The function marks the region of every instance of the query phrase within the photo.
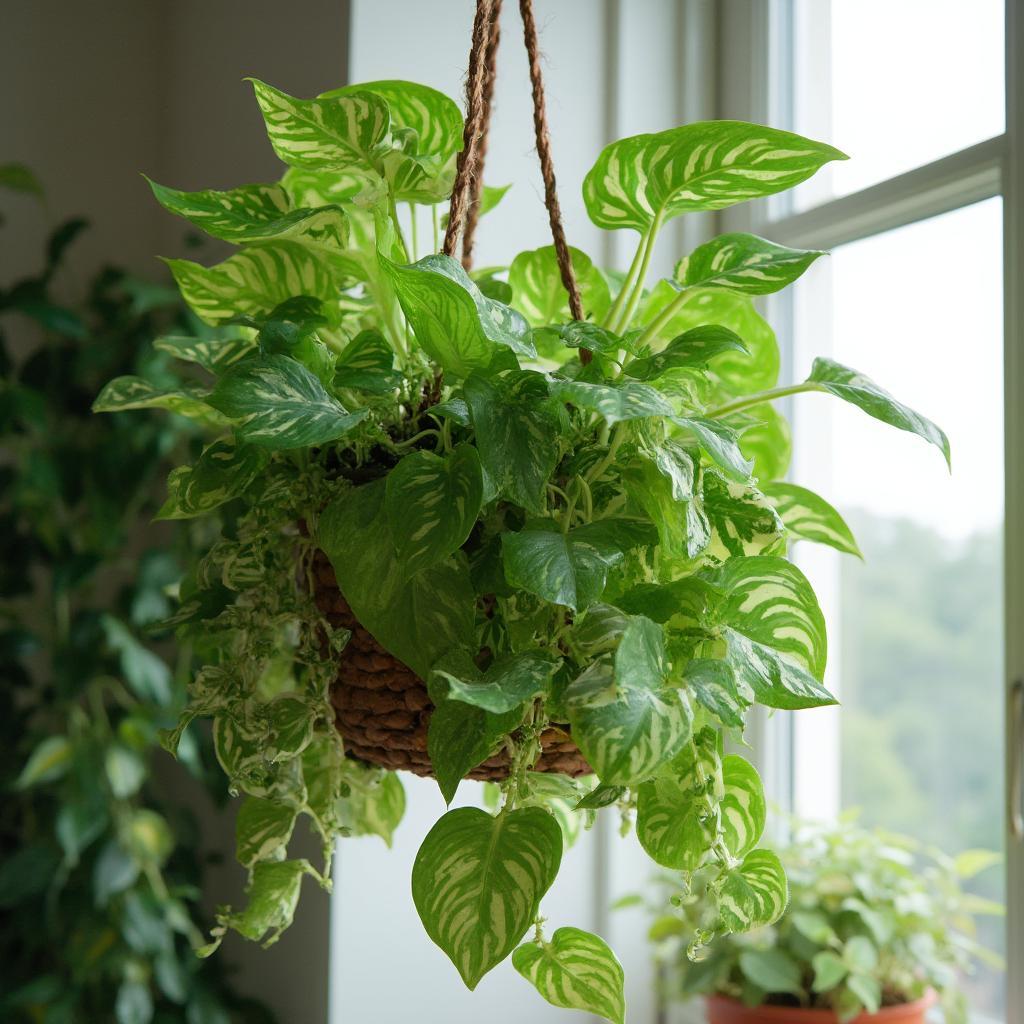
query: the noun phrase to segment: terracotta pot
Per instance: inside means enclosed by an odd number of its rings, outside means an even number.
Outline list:
[[[706,998],[708,1024],[838,1024],[838,1017],[830,1010],[764,1005],[753,1007],[747,1007],[739,1001],[724,996],[717,995]],[[884,1007],[874,1014],[861,1014],[848,1024],[925,1024],[927,1011],[936,1001],[935,993],[928,993],[925,997],[910,1003]]]

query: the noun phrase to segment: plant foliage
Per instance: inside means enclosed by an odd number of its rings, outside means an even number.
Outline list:
[[[753,704],[796,710],[835,702],[822,683],[826,652],[823,619],[809,583],[785,557],[787,530],[851,551],[849,530],[828,503],[803,489],[769,492],[787,473],[788,432],[769,402],[784,392],[825,391],[949,451],[943,433],[855,371],[821,360],[805,384],[779,390],[776,340],[751,299],[786,286],[819,256],[736,233],[710,241],[680,262],[673,277],[648,288],[647,272],[661,226],[686,211],[717,210],[794,186],[842,155],[830,146],[756,125],[714,121],[623,140],[604,150],[583,185],[587,208],[596,225],[639,232],[636,259],[617,288],[577,251],[586,320],[569,322],[553,248],[536,249],[473,276],[451,257],[418,249],[417,210],[427,208],[437,230],[463,136],[453,101],[419,84],[389,81],[349,87],[306,101],[254,83],[271,142],[288,168],[279,184],[188,194],[153,185],[158,201],[199,228],[241,244],[240,252],[215,267],[170,261],[183,294],[218,339],[202,348],[184,338],[161,343],[203,368],[196,383],[170,394],[122,380],[109,384],[97,406],[164,405],[211,426],[211,442],[198,461],[170,478],[170,515],[221,513],[223,535],[185,578],[173,623],[207,655],[184,716],[212,715],[220,760],[235,789],[282,809],[279,830],[262,858],[248,834],[242,846],[254,880],[250,912],[223,914],[219,927],[275,936],[288,917],[263,899],[264,865],[282,872],[290,819],[305,814],[323,837],[326,858],[338,832],[389,835],[400,813],[397,782],[344,756],[327,695],[346,636],[322,621],[305,586],[317,548],[328,554],[347,604],[375,639],[427,681],[436,706],[428,748],[447,801],[470,769],[501,748],[512,752],[513,770],[497,815],[451,810],[428,836],[417,863],[413,890],[425,925],[471,987],[524,937],[557,867],[550,821],[565,819],[565,790],[552,794],[533,772],[541,731],[553,724],[571,733],[598,777],[588,815],[601,803],[636,809],[638,828],[655,860],[701,875],[717,909],[700,936],[751,929],[775,921],[786,903],[785,878],[774,854],[758,848],[764,800],[753,768],[722,753]],[[581,942],[604,961],[589,1008],[617,1019],[616,964],[596,938],[562,934],[517,960],[547,999],[560,1000]]]

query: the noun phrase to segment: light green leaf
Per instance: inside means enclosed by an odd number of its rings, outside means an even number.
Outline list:
[[[95,901],[98,907],[104,907],[112,896],[132,886],[139,875],[139,864],[115,839],[111,838],[103,847],[94,865],[92,878]]]
[[[391,123],[388,106],[382,98],[369,92],[354,91],[346,95],[310,100],[294,98],[256,80],[251,80],[274,151],[285,164],[309,170],[347,170],[373,172]]]
[[[468,444],[460,444],[448,455],[441,457],[427,451],[418,451],[405,456],[387,476],[385,506],[400,562],[409,576],[442,560],[458,549],[466,540],[477,519],[483,499],[483,482],[479,455],[476,448]]]
[[[675,423],[692,433],[701,447],[729,476],[742,481],[748,480],[752,469],[752,463],[745,459],[739,447],[738,437],[734,431],[719,421],[697,417],[675,417]]]
[[[763,489],[765,497],[772,503],[792,537],[816,541],[830,546],[842,552],[863,557],[850,529],[838,511],[824,499],[814,492],[800,486],[785,482],[767,484]]]
[[[714,659],[699,658],[691,660],[687,665],[684,674],[685,682],[701,705],[719,718],[724,725],[742,729],[745,721],[745,713],[751,702],[740,694],[733,668],[725,661]]]
[[[545,507],[545,487],[558,459],[558,417],[549,400],[547,383],[542,375],[527,371],[506,374],[496,378],[488,378],[475,373],[465,381],[464,394],[470,412],[483,467],[497,495],[503,496],[531,512],[542,513]]]
[[[544,999],[556,1007],[582,1010],[616,1024],[623,1024],[625,1016],[624,977],[622,966],[606,943],[596,935],[571,927],[557,929],[550,942],[533,942],[522,945],[513,952],[512,961],[516,970],[533,985]]]
[[[112,792],[117,799],[125,799],[135,794],[144,782],[147,772],[146,763],[137,753],[120,744],[113,744],[106,749],[104,756],[105,773]]]
[[[186,301],[203,322],[214,325],[245,315],[254,316],[266,315],[288,299],[300,296],[309,296],[326,301],[337,300],[339,290],[329,266],[315,256],[305,247],[293,241],[277,241],[244,250],[209,268],[188,260],[172,259],[166,261]]]
[[[755,768],[743,758],[736,755],[727,755],[721,763],[725,790],[720,806],[722,834],[726,846],[734,857],[742,858],[757,844],[764,830],[766,818],[766,806],[764,792],[761,780]]]
[[[428,833],[415,859],[412,877],[413,899],[428,935],[450,957],[468,988],[474,989],[482,977],[513,950],[533,922],[541,899],[555,878],[561,859],[563,843],[560,829],[552,816],[539,808],[527,807],[500,814],[496,818],[477,808],[462,808],[446,813]]]
[[[268,761],[277,761],[298,755],[311,743],[320,714],[307,698],[294,693],[284,693],[275,697],[265,705],[265,719],[268,733],[263,740],[263,752]]]
[[[653,459],[637,458],[621,469],[622,482],[629,496],[642,508],[657,529],[662,553],[670,559],[695,558],[710,542],[710,526],[700,501],[694,493],[695,479],[698,471],[693,456],[677,442],[667,441],[659,447]]]
[[[858,407],[871,416],[897,428],[913,433],[939,448],[950,466],[950,445],[945,433],[931,421],[908,408],[864,375],[829,359],[818,358],[814,362],[807,382],[818,384],[820,388]]]
[[[844,945],[842,952],[843,961],[851,973],[869,974],[878,967],[878,951],[870,939],[865,936],[852,936]]]
[[[380,264],[393,286],[403,309],[423,350],[450,375],[465,378],[474,370],[486,369],[503,346],[529,358],[537,355],[529,338],[529,325],[520,313],[484,295],[458,262],[450,257],[439,254],[425,257],[414,264],[403,266],[394,263],[380,255]]]
[[[517,533],[502,533],[501,538],[505,578],[509,584],[550,602],[581,612],[597,601],[604,589],[609,570],[622,561],[622,552],[605,543],[596,543],[584,533],[574,530],[564,533],[553,520],[540,520]]]
[[[110,615],[103,615],[102,625],[106,641],[112,650],[119,655],[121,672],[134,693],[141,700],[160,706],[169,705],[172,695],[171,685],[172,679],[170,669],[159,657],[143,645],[122,622]]]
[[[368,780],[354,779],[350,770],[345,776],[351,793],[342,803],[342,822],[357,835],[376,835],[383,839],[387,846],[391,848],[394,832],[404,816],[406,804],[405,790],[396,772],[368,772]]]
[[[681,287],[722,287],[749,294],[763,295],[778,291],[799,278],[814,261],[825,254],[821,251],[792,249],[751,234],[736,232],[721,235],[699,246],[678,264],[675,271],[675,278]]]
[[[772,504],[755,487],[725,480],[712,471],[704,474],[703,507],[717,540],[730,556],[757,555],[769,550],[778,548],[784,536],[784,527]]]
[[[788,886],[784,870],[777,856],[769,850],[754,850],[746,855],[740,865],[726,872],[719,893],[719,912],[724,925],[731,934],[745,932],[774,923],[782,915],[788,900]]]
[[[739,956],[739,967],[744,977],[766,993],[786,993],[802,997],[803,993],[801,973],[801,968],[797,961],[783,949],[777,948],[754,949],[743,949]]]
[[[969,879],[993,866],[1003,863],[1003,855],[996,851],[984,849],[967,849],[956,855],[954,859],[954,870],[961,879]]]
[[[728,646],[727,660],[742,688],[741,695],[750,702],[756,701],[768,707],[793,710],[836,704],[836,700],[816,678],[797,664],[783,657],[770,647],[750,639],[741,632],[725,627],[720,631]]]
[[[199,388],[183,385],[181,389],[169,390],[162,389],[141,378],[133,376],[120,376],[106,384],[92,405],[93,412],[116,412],[136,409],[161,408],[189,418],[214,425],[226,422],[206,401],[207,393]]]
[[[336,360],[336,370],[333,384],[337,388],[352,388],[376,394],[383,394],[393,391],[404,379],[401,371],[394,369],[394,350],[377,330],[363,330],[351,340]]]
[[[125,978],[119,986],[115,1000],[114,1011],[117,1024],[148,1024],[152,1020],[154,1007],[151,993],[147,984],[135,978]]]
[[[269,460],[266,450],[252,445],[236,445],[228,441],[217,441],[205,448],[193,465],[179,467],[172,471],[167,482],[168,498],[157,514],[156,519],[184,519],[206,514],[227,501],[243,493],[265,468]]]
[[[539,327],[551,324],[559,324],[571,318],[568,296],[562,281],[554,246],[545,247],[519,253],[509,268],[508,282],[512,290],[512,303],[533,326]],[[580,292],[585,317],[599,322],[605,316],[610,305],[610,294],[606,280],[587,255],[574,247],[570,247],[573,269]]]
[[[732,329],[716,324],[709,324],[691,328],[670,341],[663,350],[647,357],[635,359],[626,363],[623,372],[627,376],[642,380],[656,379],[670,370],[703,367],[712,359],[730,351],[738,351],[745,354],[749,352],[744,342]]]
[[[341,591],[361,624],[389,651],[425,679],[441,656],[453,648],[474,650],[474,597],[464,559],[453,558],[424,570],[409,580],[396,556],[394,542],[385,512],[385,480],[339,493],[320,517],[317,541],[333,565]]]
[[[612,666],[597,661],[568,687],[566,697],[573,737],[600,780],[605,784],[628,786],[639,784],[651,776],[659,766],[672,758],[689,738],[693,712],[684,692],[670,687],[653,689],[638,686],[616,687]]]
[[[792,457],[792,435],[789,423],[769,402],[746,410],[734,420],[740,432],[740,449],[744,456],[754,462],[753,474],[762,484],[785,478]]]
[[[24,789],[37,784],[54,781],[65,775],[70,766],[74,750],[69,740],[63,736],[52,736],[43,740],[34,750],[25,764],[15,784],[16,788]]]
[[[44,190],[36,174],[25,164],[10,162],[8,163],[0,164],[0,187],[33,195],[39,198],[43,198]]]
[[[235,826],[237,860],[245,867],[251,869],[257,862],[277,859],[277,855],[285,850],[293,832],[297,814],[294,808],[280,802],[248,796],[238,810]]]
[[[586,409],[596,411],[610,424],[640,418],[673,416],[675,410],[665,397],[652,387],[644,383],[627,381],[611,383],[595,383],[580,381],[553,379],[550,385],[551,397]]]
[[[807,179],[828,161],[845,158],[843,154],[829,146],[790,133],[737,121],[699,122],[655,134],[633,136],[613,143],[604,149],[584,181],[583,192],[588,212],[595,225],[607,229],[630,228],[644,233],[657,218],[666,220],[688,211],[720,209],[750,199],[770,195],[792,187]]]
[[[548,692],[551,679],[559,663],[537,652],[525,652],[494,663],[479,680],[466,681],[440,669],[437,673],[448,682],[448,699],[463,702],[495,714],[504,714],[520,708],[527,702]]]
[[[832,951],[824,950],[815,954],[812,959],[812,965],[814,972],[814,978],[812,988],[815,993],[829,992],[835,989],[846,976],[848,972],[846,967],[841,958]]]
[[[176,358],[184,361],[196,363],[213,374],[220,374],[245,357],[256,353],[257,347],[253,341],[245,338],[202,338],[168,335],[156,338],[153,343],[155,349],[167,352]]]
[[[877,1013],[881,1005],[882,996],[880,983],[876,978],[861,974],[853,973],[847,978],[846,983],[848,990],[854,994],[869,1015]]]
[[[247,443],[275,450],[285,450],[319,445],[339,438],[367,416],[367,410],[349,412],[325,390],[317,377],[296,360],[284,355],[274,354],[247,361],[222,376],[208,399],[211,405],[233,420],[236,432]]]
[[[272,945],[291,923],[298,901],[303,875],[317,875],[311,865],[306,860],[288,860],[284,861],[260,861],[255,864],[247,891],[250,900],[243,911],[218,914],[220,926],[234,929],[244,937],[253,941],[262,941],[265,947]],[[215,948],[205,947],[200,953],[208,955]]]
[[[667,682],[668,664],[665,651],[663,627],[640,614],[632,618],[624,631],[614,659],[615,684],[620,688],[657,689]]]

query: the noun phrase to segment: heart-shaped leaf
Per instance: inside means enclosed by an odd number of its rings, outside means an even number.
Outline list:
[[[645,233],[657,218],[664,221],[689,211],[722,209],[736,203],[781,192],[807,179],[827,162],[846,157],[836,149],[787,132],[738,121],[711,121],[696,123],[658,133],[623,138],[605,148],[584,181],[583,191],[588,213],[596,226],[607,229],[630,228]]]
[[[469,704],[495,714],[504,714],[520,708],[527,702],[546,693],[550,687],[551,679],[559,663],[536,652],[525,652],[494,663],[478,680],[465,680],[440,669],[436,672],[448,682],[448,699]]]
[[[239,809],[235,826],[237,860],[246,868],[251,868],[259,861],[273,859],[276,853],[285,849],[291,837],[296,818],[295,808],[281,802],[248,796]]]
[[[822,497],[804,487],[786,482],[777,482],[766,485],[763,489],[765,497],[772,503],[791,536],[826,544],[842,552],[863,557],[850,529],[838,511]]]
[[[757,555],[769,549],[777,549],[784,535],[784,527],[773,506],[763,494],[753,486],[725,480],[712,471],[704,475],[703,508],[711,524],[716,539],[730,556]]]
[[[678,264],[674,275],[681,287],[722,287],[749,294],[762,295],[780,290],[801,276],[813,262],[825,253],[821,251],[792,249],[751,234],[736,232],[719,236],[700,246]]]
[[[736,755],[727,755],[722,762],[722,775],[724,783],[724,793],[720,806],[722,835],[727,848],[734,857],[741,858],[755,846],[763,833],[766,817],[766,804],[761,780],[755,768],[743,758]]]
[[[284,450],[322,444],[340,437],[366,417],[367,410],[349,412],[325,390],[317,377],[296,360],[284,355],[268,355],[240,364],[222,376],[208,399],[209,404],[233,420],[237,434],[248,443],[276,450]]]
[[[899,429],[914,433],[938,448],[950,466],[950,448],[948,439],[943,431],[931,421],[899,402],[887,392],[864,375],[829,359],[816,358],[806,382],[817,384],[820,388],[856,406],[871,416]]]
[[[726,873],[719,891],[719,912],[725,928],[731,933],[741,933],[772,924],[782,915],[788,900],[788,885],[783,867],[776,854],[768,850],[754,850],[747,854],[739,865]]]
[[[508,282],[512,290],[512,304],[536,327],[561,323],[571,318],[568,296],[562,281],[554,246],[546,246],[539,249],[521,252],[514,259],[509,269]],[[570,247],[573,269],[580,292],[585,316],[599,322],[606,314],[610,305],[610,292],[605,278],[587,255],[578,249]]]
[[[621,965],[608,945],[596,935],[571,927],[557,929],[550,942],[533,942],[522,945],[513,952],[512,962],[516,970],[533,985],[544,999],[557,1007],[582,1010],[616,1024],[623,1024],[625,1018],[624,973]]]
[[[670,341],[663,350],[647,357],[635,359],[625,364],[624,375],[641,380],[656,379],[670,370],[705,366],[713,358],[729,351],[749,353],[745,343],[735,332],[726,327],[714,323],[691,328]]]
[[[172,259],[166,261],[184,298],[199,318],[208,324],[215,325],[243,315],[264,316],[290,298],[307,295],[326,301],[338,298],[338,287],[329,267],[306,248],[293,241],[280,241],[245,250],[214,266],[207,268],[188,260]]]
[[[450,555],[464,543],[475,523],[482,503],[483,487],[480,459],[476,447],[462,443],[444,458],[427,451],[418,451],[405,456],[388,475],[386,487],[386,509],[399,560],[410,576]]]
[[[768,707],[793,710],[836,704],[836,700],[820,681],[799,665],[781,655],[771,647],[752,640],[739,631],[724,626],[720,632],[728,647],[726,659],[732,668],[741,687],[741,696],[749,702],[756,701]]]
[[[474,989],[481,978],[515,948],[536,917],[539,903],[557,875],[563,848],[562,834],[553,817],[537,807],[527,807],[492,816],[477,808],[460,808],[446,813],[429,832],[415,858],[412,876],[413,899],[428,935],[452,960],[468,988]]]
[[[168,498],[157,514],[156,519],[184,519],[206,514],[225,502],[243,493],[264,469],[270,459],[266,451],[253,445],[236,445],[228,441],[217,441],[205,448],[193,465],[175,468],[168,477]]]

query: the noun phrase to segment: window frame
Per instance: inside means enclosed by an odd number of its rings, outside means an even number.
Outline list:
[[[1024,963],[1024,835],[1013,823],[1023,815],[1020,773],[1024,771],[1024,600],[1024,386],[1024,3],[1005,0],[1006,122],[1004,133],[847,195],[798,212],[785,195],[760,206],[748,204],[723,212],[718,229],[754,231],[789,246],[830,249],[999,196],[1003,200],[1005,499],[1004,558],[1006,868],[1008,965]],[[793,68],[796,0],[769,0],[763,3],[725,0],[719,11],[719,114],[787,128],[794,124],[793,75],[774,76],[773,68]],[[782,809],[792,809],[795,780],[793,727],[787,716],[761,717],[754,723],[754,744],[770,795]],[[793,299],[783,293],[770,303],[770,316],[783,342],[783,370],[792,364]],[[1024,972],[1007,966],[1007,1020],[1024,1020]]]

